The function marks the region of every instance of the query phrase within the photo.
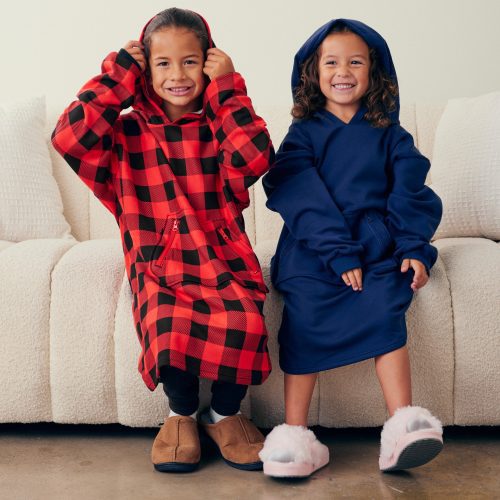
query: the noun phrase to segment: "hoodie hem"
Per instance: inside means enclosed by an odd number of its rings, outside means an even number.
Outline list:
[[[337,361],[314,365],[314,367],[296,367],[294,368],[288,367],[280,359],[280,367],[284,373],[297,375],[306,374],[317,373],[367,360],[383,354],[386,354],[405,346],[407,342],[406,335],[404,339],[405,340],[392,343],[382,348],[358,354],[357,356],[342,359]]]

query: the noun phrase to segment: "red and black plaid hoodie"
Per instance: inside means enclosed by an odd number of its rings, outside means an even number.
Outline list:
[[[274,153],[265,123],[254,111],[241,74],[234,72],[215,78],[205,88],[201,113],[188,113],[171,122],[164,112],[161,99],[154,91],[134,58],[122,49],[107,55],[102,64],[102,72],[85,84],[60,118],[52,135],[52,143],[80,178],[114,216],[120,228],[126,270],[133,297],[132,308],[136,331],[142,347],[138,368],[148,389],[154,390],[158,384],[161,366],[170,365],[206,378],[242,384],[261,384],[271,371],[263,306],[267,291],[258,260],[245,233],[242,212],[249,204],[248,188],[268,169]],[[120,114],[132,105],[133,111]],[[209,28],[205,21],[212,47]]]

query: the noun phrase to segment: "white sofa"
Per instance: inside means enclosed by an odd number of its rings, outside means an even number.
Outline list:
[[[137,370],[139,347],[132,319],[130,288],[125,273],[119,232],[114,219],[50,146],[55,177],[61,192],[65,215],[75,239],[34,239],[18,242],[0,241],[0,274],[2,286],[0,309],[0,337],[2,345],[0,422],[119,423],[129,426],[157,426],[168,409],[161,385],[153,394],[145,387]],[[498,286],[500,263],[500,248],[497,242],[486,238],[462,237],[435,240],[440,255],[427,286],[418,292],[407,315],[412,372],[414,403],[427,407],[447,425],[500,425],[500,331]],[[283,421],[283,377],[278,365],[276,337],[283,303],[269,281],[269,264],[281,226],[280,217],[265,208],[265,196],[259,182],[252,191],[252,204],[245,212],[248,235],[253,242],[271,292],[264,308],[270,336],[269,346],[273,361],[273,373],[264,385],[251,387],[242,409],[261,427],[271,427]],[[309,424],[330,427],[380,426],[386,418],[385,406],[375,373],[373,359],[320,374],[311,407]],[[436,128],[445,105],[403,105],[401,122],[412,133],[421,152],[431,159]],[[277,149],[290,123],[288,108],[281,106],[256,109],[267,123]],[[57,117],[62,109],[48,111],[47,142]],[[207,402],[208,384],[204,382],[201,390],[203,404]]]

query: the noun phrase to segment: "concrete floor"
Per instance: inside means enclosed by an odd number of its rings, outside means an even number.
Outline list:
[[[303,498],[312,500],[339,498],[405,498],[428,499],[454,498],[461,499],[500,498],[500,427],[467,428],[449,427],[445,429],[445,448],[433,462],[407,472],[384,474],[378,471],[379,429],[314,429],[320,439],[330,447],[332,459],[329,465],[307,480],[274,480],[258,472],[244,472],[228,467],[208,443],[204,443],[204,455],[199,470],[190,474],[164,474],[154,471],[149,458],[150,448],[157,429],[133,429],[120,426],[67,426],[51,424],[23,425],[2,424],[0,428],[0,496],[2,500],[48,499],[52,500],[135,499],[268,499]]]

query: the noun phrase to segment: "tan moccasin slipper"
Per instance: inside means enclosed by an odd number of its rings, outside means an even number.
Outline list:
[[[165,419],[164,423],[161,428],[153,443],[151,454],[151,458],[155,469],[161,472],[190,472],[197,468],[199,464],[201,456],[201,451],[197,423],[191,416],[173,416]]]
[[[264,436],[248,418],[241,414],[226,417],[218,423],[209,423],[203,414],[199,420],[201,425],[208,435],[217,445],[223,458],[227,464],[238,469],[245,470],[262,470],[262,463],[259,457],[259,453],[262,448],[264,441]]]

